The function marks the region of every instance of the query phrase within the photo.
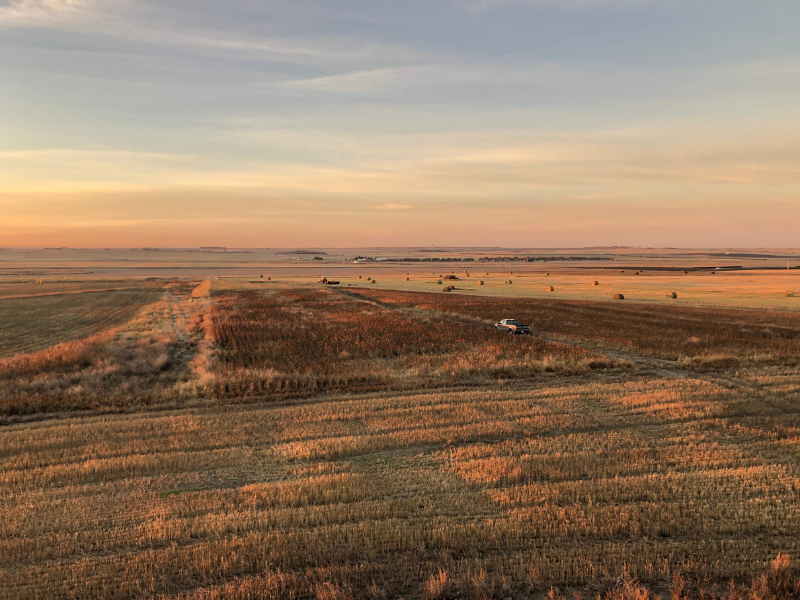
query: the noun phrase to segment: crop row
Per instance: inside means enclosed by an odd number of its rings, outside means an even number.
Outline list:
[[[509,339],[491,330],[449,320],[420,318],[324,290],[295,289],[269,294],[249,292],[215,297],[212,319],[216,361],[214,392],[221,396],[253,396],[327,390],[407,388],[437,386],[450,383],[470,383],[514,377],[528,377],[547,370],[582,369],[593,360],[602,362],[598,352],[532,339]]]
[[[531,325],[536,332],[665,359],[684,360],[687,366],[735,366],[741,361],[753,361],[768,364],[797,364],[800,353],[800,314],[789,312],[736,309],[727,309],[566,300],[478,297],[474,296],[376,290],[358,290],[362,296],[400,307],[412,307],[470,316],[481,320],[496,320],[504,316],[517,318]]]

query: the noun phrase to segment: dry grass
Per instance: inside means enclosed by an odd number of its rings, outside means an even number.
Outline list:
[[[94,311],[109,310],[110,317],[95,316],[95,321],[80,329],[76,320],[71,321],[70,336],[109,326],[115,320],[129,319],[125,323],[79,340],[64,342],[37,352],[0,360],[0,415],[8,416],[81,409],[93,409],[111,411],[179,401],[198,395],[197,382],[202,379],[196,373],[202,366],[202,354],[198,350],[207,350],[202,331],[203,315],[208,308],[201,303],[188,303],[194,285],[178,284],[159,290],[146,290],[145,298],[149,304],[127,304],[118,309],[119,298],[106,298]]]
[[[142,283],[138,289],[79,293],[21,298],[0,298],[0,358],[13,356],[17,354],[34,352],[60,343],[88,337],[126,322],[134,316],[146,305],[156,301],[161,292],[160,288]]]

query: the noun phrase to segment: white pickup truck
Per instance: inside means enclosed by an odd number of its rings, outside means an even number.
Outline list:
[[[521,324],[517,319],[504,319],[494,325],[495,329],[512,334],[531,334],[530,325]]]

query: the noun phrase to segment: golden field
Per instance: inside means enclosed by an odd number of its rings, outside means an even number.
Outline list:
[[[794,273],[691,275],[718,296],[718,309],[679,290],[678,302],[638,303],[635,294],[677,281],[678,275],[639,274],[625,301],[610,302],[604,289],[572,294],[567,277],[584,277],[567,270],[498,280],[466,291],[475,275],[455,281],[456,291],[445,295],[436,281],[389,271],[370,284],[361,265],[353,265],[338,288],[321,286],[305,275],[225,278],[62,279],[43,295],[34,295],[44,284],[7,280],[0,339],[0,458],[0,598],[515,598],[712,598],[797,598],[800,549],[800,320],[790,297],[771,295]],[[509,315],[533,322],[532,338],[499,335],[487,325]],[[727,289],[734,277],[760,277],[765,284],[753,300]],[[557,276],[565,278],[550,295],[534,296],[536,285]]]

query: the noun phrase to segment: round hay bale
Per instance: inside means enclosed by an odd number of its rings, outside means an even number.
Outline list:
[[[488,276],[489,274],[489,272],[487,272],[486,271],[485,276]]]
[[[371,279],[371,281],[374,285],[376,282],[376,280],[375,279]]]
[[[270,281],[271,279],[270,275],[269,277],[268,275],[267,280]]]
[[[595,281],[592,282],[593,287],[594,286],[598,286],[599,284],[599,282],[595,280]]]
[[[480,280],[479,283],[480,286],[484,285],[484,281],[482,280]]]
[[[554,291],[554,286],[547,286],[546,291],[550,292]]]
[[[548,271],[547,273],[546,271],[545,276],[549,276],[550,275]]]
[[[405,280],[408,281],[411,279],[409,277],[405,277]]]
[[[624,300],[624,295],[620,293],[618,293],[614,295],[614,299],[623,300]]]
[[[263,274],[259,276],[260,279],[264,279],[264,275]]]
[[[371,281],[372,279],[373,278],[369,277],[368,276],[367,281]]]
[[[506,284],[512,284],[512,280],[508,279],[510,280],[506,280]]]
[[[358,275],[358,278],[359,280],[363,278],[362,277],[361,275]]]
[[[442,285],[443,283],[442,279],[439,279],[437,282],[437,284]]]
[[[666,294],[666,297],[670,299],[674,299],[677,298],[677,293],[673,292],[670,292]]]
[[[794,297],[795,295],[796,294],[792,291],[786,291],[785,296],[786,297]]]

